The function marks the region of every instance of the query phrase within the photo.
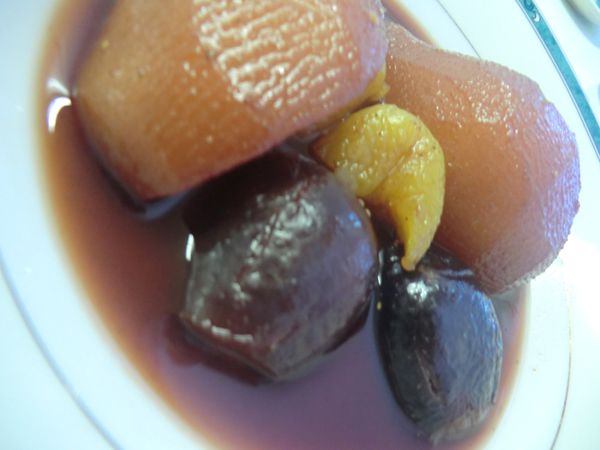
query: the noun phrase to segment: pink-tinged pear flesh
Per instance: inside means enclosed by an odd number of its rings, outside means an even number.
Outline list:
[[[362,93],[384,64],[387,44],[380,0],[309,0],[305,1],[259,0],[244,2],[174,0],[166,3],[160,0],[123,0],[115,3],[96,44],[82,65],[76,85],[75,103],[81,122],[103,161],[128,190],[142,198],[148,199],[166,196],[188,188],[259,155],[297,131],[326,119]]]
[[[564,244],[579,206],[578,199],[580,188],[579,159],[575,138],[554,106],[546,100],[538,85],[526,77],[500,65],[440,50],[417,40],[398,24],[388,23],[387,28],[390,47],[387,58],[387,81],[391,88],[385,100],[394,103],[420,117],[444,149],[446,164],[446,191],[442,218],[435,240],[472,267],[484,288],[491,293],[502,291],[519,284],[540,273],[553,261]]]

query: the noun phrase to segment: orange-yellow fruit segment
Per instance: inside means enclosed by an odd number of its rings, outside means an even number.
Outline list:
[[[313,154],[334,171],[336,176],[358,196],[364,199],[373,212],[393,224],[399,240],[404,243],[405,253],[401,265],[411,271],[430,245],[439,223],[443,207],[445,178],[444,154],[438,143],[422,122],[415,116],[393,105],[382,104],[366,108],[351,115],[334,130],[317,141],[313,148]]]
[[[387,81],[391,88],[385,100],[406,109],[420,117],[443,147],[446,161],[446,194],[442,219],[435,239],[474,270],[482,286],[490,293],[502,291],[525,281],[541,272],[556,256],[566,240],[578,207],[580,184],[578,151],[574,136],[554,106],[546,100],[538,85],[526,77],[500,65],[441,50],[418,41],[399,25],[390,23],[387,28],[390,46],[387,58]]]

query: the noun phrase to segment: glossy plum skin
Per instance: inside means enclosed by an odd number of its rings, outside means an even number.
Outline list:
[[[420,433],[435,442],[459,439],[471,433],[481,425],[495,402],[500,379],[503,355],[503,347],[500,326],[491,300],[474,286],[472,272],[441,249],[431,249],[414,272],[405,272],[400,265],[402,250],[397,244],[383,250],[381,303],[378,304],[376,320],[380,351],[387,377],[397,401],[407,416],[414,422]]]
[[[314,162],[295,154],[276,151],[217,180],[202,190],[186,207],[185,219],[195,239],[195,249],[191,262],[185,304],[180,316],[187,328],[203,343],[238,362],[273,380],[287,379],[301,372],[343,341],[362,318],[376,291],[378,263],[375,237],[367,214],[355,198],[342,187],[328,171]]]

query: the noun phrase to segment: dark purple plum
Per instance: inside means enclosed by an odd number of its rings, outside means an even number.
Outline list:
[[[376,314],[379,348],[388,380],[398,403],[407,416],[414,422],[419,432],[434,442],[448,441],[462,438],[476,430],[484,421],[495,402],[499,385],[503,355],[501,329],[491,300],[475,285],[473,275],[465,266],[441,249],[430,249],[413,273],[404,271],[399,263],[404,250],[398,245],[392,245],[383,251],[381,299]]]
[[[300,373],[342,342],[361,321],[376,291],[378,264],[376,241],[369,218],[360,203],[340,185],[328,171],[316,163],[297,154],[276,151],[216,180],[200,191],[186,206],[184,216],[195,241],[184,306],[180,316],[187,328],[203,344],[273,380],[287,379]]]

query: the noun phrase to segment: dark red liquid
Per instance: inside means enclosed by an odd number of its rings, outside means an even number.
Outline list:
[[[425,449],[431,445],[416,438],[388,388],[378,356],[370,317],[361,331],[335,352],[311,374],[294,382],[252,385],[225,374],[205,361],[185,340],[174,315],[182,303],[186,268],[184,254],[187,235],[176,210],[160,220],[149,221],[134,213],[97,163],[79,130],[72,107],[61,110],[54,133],[47,132],[45,111],[57,92],[43,90],[41,95],[40,126],[42,141],[41,155],[48,182],[48,200],[54,208],[56,221],[68,253],[90,301],[122,349],[169,406],[201,435],[223,448],[349,449],[388,448]],[[83,51],[94,35],[110,4],[109,0],[89,0],[86,5],[70,0],[59,10],[50,33],[40,83],[44,88],[52,77],[69,88]],[[470,445],[481,443],[507,401],[518,357],[524,301],[505,302],[499,311],[505,338],[505,363],[499,403],[488,427],[470,441]],[[465,442],[454,445],[464,449]]]

